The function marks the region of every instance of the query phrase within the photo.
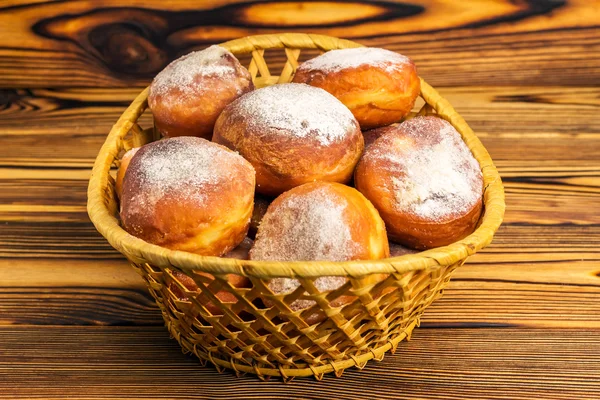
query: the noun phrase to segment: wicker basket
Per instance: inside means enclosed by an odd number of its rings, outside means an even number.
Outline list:
[[[487,151],[466,123],[432,87],[421,81],[421,96],[425,102],[420,114],[434,113],[450,122],[460,133],[482,168],[485,188],[484,199],[485,211],[475,232],[466,238],[451,245],[411,255],[374,261],[326,262],[263,262],[206,257],[156,246],[129,235],[119,225],[113,174],[124,151],[158,139],[151,126],[144,130],[136,122],[146,109],[148,89],[144,90],[127,109],[110,132],[95,162],[88,190],[88,212],[95,226],[111,245],[127,257],[135,269],[142,275],[161,310],[168,329],[185,351],[194,353],[204,366],[208,360],[220,371],[226,368],[239,373],[253,373],[259,377],[280,376],[285,380],[298,376],[314,376],[320,380],[325,373],[334,372],[339,377],[345,369],[354,366],[361,368],[371,359],[381,360],[387,351],[395,351],[399,342],[408,339],[426,307],[440,296],[452,273],[467,257],[489,244],[503,217],[505,205],[501,180]],[[326,50],[361,46],[355,42],[319,35],[295,34],[249,36],[221,44],[237,55],[252,55],[249,70],[257,87],[290,81],[298,64],[298,58],[302,49]],[[302,285],[290,295],[275,295],[267,288],[267,280],[274,277],[295,277]],[[288,58],[280,76],[272,76],[263,56],[264,49],[281,48]],[[318,276],[344,276],[350,279],[342,288],[329,292],[319,292],[313,283]],[[252,287],[243,289],[232,287],[225,278],[228,273],[249,277]],[[174,271],[182,272],[194,279],[200,290],[191,292],[177,279]],[[288,306],[298,298],[314,300],[313,308],[294,312]],[[230,292],[238,299],[236,303],[222,303],[213,294],[222,290]],[[330,307],[330,301],[342,295],[353,296],[354,301],[342,307]],[[325,313],[326,320],[310,326],[305,319],[318,310]],[[213,315],[203,306],[210,301],[222,311]],[[367,277],[372,274],[389,274],[385,280],[375,282]],[[263,304],[263,299],[269,299],[270,309]]]

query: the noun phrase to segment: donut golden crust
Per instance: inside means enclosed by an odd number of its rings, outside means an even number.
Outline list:
[[[325,53],[300,65],[293,79],[297,83],[304,83],[324,89],[335,96],[351,110],[363,130],[384,126],[399,121],[410,112],[420,91],[420,82],[415,65],[409,58],[385,49],[364,47],[360,48],[333,50]]]
[[[121,204],[121,219],[125,230],[131,234],[153,244],[176,250],[186,251],[203,255],[219,256],[236,247],[246,236],[253,207],[255,179],[253,167],[240,156],[224,147],[200,138],[190,137],[179,137],[154,142],[144,146],[133,157],[125,174]]]
[[[129,163],[139,148],[132,148],[124,154],[121,160],[121,164],[120,165],[117,173],[115,187],[118,198],[120,199],[122,195],[123,180],[125,175],[125,173],[128,167]]]
[[[317,181],[347,182],[351,179],[354,168],[364,148],[364,141],[357,122],[348,109],[334,97],[323,90],[306,85],[296,84],[279,84],[256,90],[241,97],[226,107],[218,119],[214,130],[213,141],[224,145],[237,151],[253,165],[256,171],[257,192],[269,196],[276,196],[292,188],[308,182]]]
[[[389,249],[385,226],[377,211],[369,201],[355,189],[338,183],[314,182],[302,185],[282,194],[271,203],[260,224],[254,244],[250,252],[250,260],[304,261],[317,260],[342,261],[364,259],[381,259],[389,256]],[[287,278],[275,278],[270,281],[269,288],[276,294],[291,293],[301,285],[298,280]],[[321,291],[338,289],[349,280],[344,277],[323,276],[314,280],[315,287]],[[311,307],[316,303],[308,299],[298,299],[290,305],[294,311]],[[335,308],[354,300],[353,296],[340,296],[329,304]],[[320,312],[310,312],[306,318],[309,323],[318,322],[326,316]],[[376,281],[384,279],[386,275],[376,275],[369,278]],[[265,298],[265,303],[270,307],[273,303]]]
[[[254,89],[250,73],[242,66],[234,55],[222,47],[215,45],[201,51],[190,53],[174,61],[156,76],[151,85],[148,99],[148,103],[153,115],[156,128],[164,135],[169,137],[184,136],[195,136],[210,139],[213,131],[215,121],[225,106],[243,94]]]
[[[373,202],[385,222],[391,240],[416,249],[426,249],[450,244],[465,237],[473,231],[481,214],[483,189],[482,173],[479,165],[453,126],[443,119],[431,116],[414,118],[400,124],[376,140],[365,152],[355,171],[355,184],[357,189]]]

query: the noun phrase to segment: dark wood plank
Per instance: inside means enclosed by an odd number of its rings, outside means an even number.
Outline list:
[[[192,398],[237,399],[303,399],[307,398],[372,399],[546,399],[559,400],[600,397],[600,331],[592,329],[566,329],[544,330],[515,328],[459,329],[419,329],[414,332],[412,341],[401,343],[395,355],[387,355],[382,362],[371,362],[363,371],[348,369],[340,380],[328,375],[321,383],[310,379],[298,379],[286,385],[277,380],[262,382],[251,376],[237,378],[230,372],[219,374],[212,368],[199,366],[195,359],[180,353],[177,343],[169,338],[164,328],[104,327],[6,327],[0,327],[0,399],[56,399],[68,397],[84,399]]]
[[[509,1],[505,0],[482,0],[476,6],[451,0],[421,0],[366,3],[357,1],[287,2],[268,2],[233,0],[221,0],[202,2],[148,0],[140,3],[106,0],[94,2],[76,1],[47,2],[24,0],[13,0],[0,5],[0,87],[128,86],[145,84],[173,58],[214,43],[253,34],[304,31],[354,39],[373,46],[379,46],[402,52],[414,58],[422,75],[436,86],[467,85],[597,85],[600,81],[600,58],[592,56],[598,49],[600,34],[597,28],[600,15],[594,2],[583,0],[564,1],[542,0]],[[282,52],[268,59],[273,68],[282,67]]]
[[[122,257],[117,259],[107,261],[87,259],[52,260],[47,257],[35,259],[0,259],[0,325],[13,324],[40,325],[146,325],[163,326],[163,321],[158,308],[149,294],[145,284],[140,277]]]

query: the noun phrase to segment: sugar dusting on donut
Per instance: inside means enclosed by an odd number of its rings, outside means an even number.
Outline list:
[[[403,212],[410,212],[416,216],[438,221],[467,212],[481,199],[482,189],[482,175],[480,167],[459,134],[451,124],[440,118],[429,116],[410,119],[399,126],[403,136],[394,135],[384,136],[373,145],[366,157],[374,157],[387,160],[392,171],[397,173],[391,180],[396,210]],[[406,148],[406,139],[418,145],[409,146],[406,151],[395,151],[390,149]]]
[[[344,213],[347,205],[336,202],[331,198],[332,192],[325,187],[321,187],[306,193],[300,193],[282,198],[280,203],[265,214],[259,228],[254,246],[251,251],[251,258],[255,260],[295,261],[323,260],[334,261],[342,261],[351,259],[356,250],[349,227],[345,222]]]
[[[141,148],[130,163],[125,180],[128,185],[130,180],[136,189],[134,196],[124,196],[123,202],[129,202],[128,207],[122,207],[131,214],[140,213],[155,207],[156,203],[167,195],[198,202],[202,202],[205,191],[211,186],[231,179],[230,169],[222,166],[239,162],[239,156],[214,143],[195,137],[177,137],[151,143]]]
[[[328,145],[342,140],[358,128],[357,122],[348,108],[332,95],[322,89],[303,84],[290,83],[269,86],[246,94],[232,104],[254,130],[258,132],[264,131],[264,135],[280,135],[284,140],[291,138],[316,140],[320,145]]]
[[[203,88],[199,85],[195,84],[196,80],[199,76],[214,76],[221,77],[236,73],[235,64],[231,62],[231,58],[234,57],[229,51],[218,45],[213,45],[201,51],[192,52],[177,59],[172,62],[159,73],[154,79],[151,86],[151,96],[160,95],[164,95],[173,89],[177,89],[179,95],[184,96],[201,93]]]
[[[412,62],[408,57],[395,52],[380,48],[362,47],[356,48],[333,50],[327,52],[315,58],[308,60],[301,65],[298,69],[305,70],[319,70],[327,72],[336,72],[346,68],[355,68],[366,65],[382,68],[387,71],[392,72]]]
[[[338,203],[332,200],[330,191],[324,186],[309,192],[286,197],[277,207],[266,214],[261,223],[254,246],[251,251],[251,260],[298,261],[323,260],[334,261],[343,261],[352,259],[357,247],[353,242],[349,226],[345,222],[344,213],[347,205]],[[299,280],[288,278],[275,278],[270,281],[269,286],[275,293],[291,293],[300,286]],[[325,276],[313,280],[314,284],[319,291],[328,291],[337,289],[347,281],[345,277]],[[315,301],[307,300],[296,300],[293,305],[294,309],[303,309],[313,305]]]

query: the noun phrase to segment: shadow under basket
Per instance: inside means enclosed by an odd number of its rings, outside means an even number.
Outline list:
[[[263,379],[270,376],[279,376],[286,380],[299,376],[315,376],[318,380],[331,371],[338,376],[348,367],[362,368],[370,359],[381,360],[388,351],[394,352],[402,340],[409,339],[423,312],[442,292],[455,269],[464,263],[467,257],[489,244],[502,221],[505,205],[501,179],[487,151],[460,115],[426,81],[421,81],[421,97],[425,104],[417,114],[434,114],[449,121],[459,132],[481,166],[484,182],[484,212],[474,233],[451,245],[414,254],[381,260],[340,262],[315,261],[307,262],[268,262],[206,257],[156,246],[129,235],[119,224],[114,172],[125,150],[159,139],[152,127],[144,129],[137,122],[147,107],[148,88],[137,97],[112,128],[96,159],[88,189],[88,212],[94,225],[113,247],[122,253],[147,282],[150,291],[160,308],[168,330],[186,352],[194,353],[203,365],[210,361],[218,370],[231,369],[237,374],[252,373]],[[246,37],[221,44],[242,59],[251,58],[248,68],[257,87],[292,81],[302,49],[323,51],[361,46],[353,42],[326,36],[291,33]],[[301,283],[298,289],[288,295],[275,295],[267,286],[268,280],[276,277],[294,277]],[[337,290],[320,292],[313,283],[318,276],[345,276],[348,282]],[[285,56],[285,63],[279,76],[271,75],[264,54],[265,49],[275,49]],[[226,280],[228,273],[249,277],[250,287],[236,288]],[[299,299],[312,301],[313,307],[293,312],[289,305]],[[340,307],[331,306],[331,301],[341,296],[347,296],[351,301]],[[225,302],[214,296],[219,292],[229,292],[230,302]],[[191,278],[199,289],[189,290]],[[314,314],[321,314],[320,322],[314,323]]]

